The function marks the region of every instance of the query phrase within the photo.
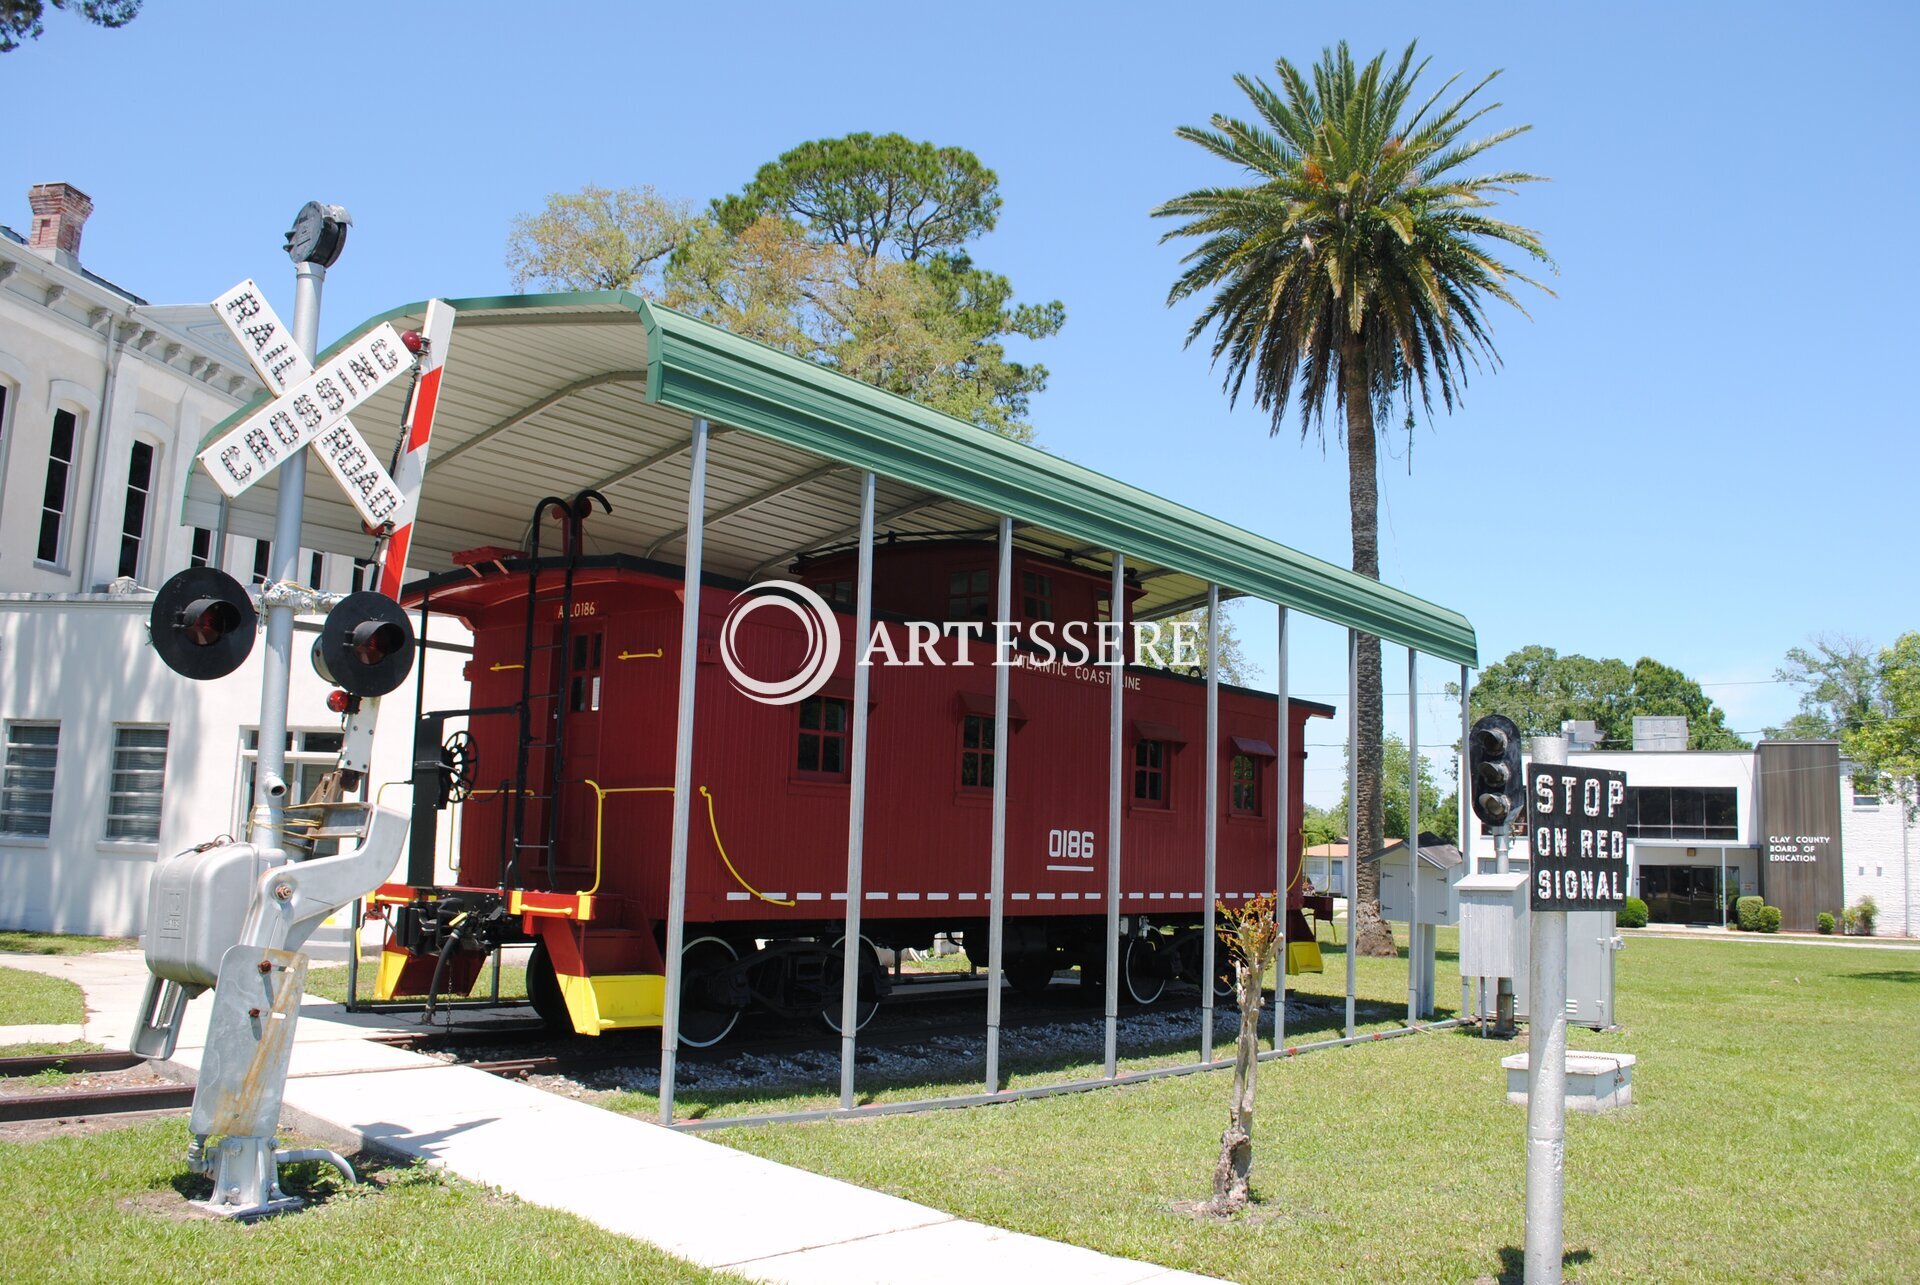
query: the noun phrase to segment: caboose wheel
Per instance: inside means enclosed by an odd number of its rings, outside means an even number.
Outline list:
[[[846,938],[842,936],[833,942],[823,972],[823,988],[827,1001],[822,1007],[821,1018],[829,1030],[835,1033],[841,1032],[843,974],[842,970],[843,948]],[[880,971],[877,953],[871,942],[863,936],[860,940],[860,971],[856,1009],[856,1031],[868,1024],[879,1006],[876,984]]]
[[[708,936],[689,942],[683,950],[681,1004],[679,1023],[679,1039],[682,1046],[694,1048],[710,1047],[724,1039],[738,1022],[741,1009],[719,1007],[711,1002],[707,980],[712,974],[737,961],[739,955],[732,945],[720,938]]]
[[[1155,971],[1156,943],[1152,938],[1135,938],[1128,939],[1122,961],[1122,982],[1129,1000],[1144,1006],[1157,1000],[1165,989],[1166,979]]]
[[[1017,956],[1003,964],[1003,972],[1010,986],[1018,993],[1024,995],[1037,995],[1046,991],[1052,983],[1058,958],[1055,952],[1049,950],[1042,953]]]

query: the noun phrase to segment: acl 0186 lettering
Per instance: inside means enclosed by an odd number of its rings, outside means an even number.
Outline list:
[[[1625,772],[1559,765],[1533,764],[1527,770],[1529,837],[1532,858],[1529,878],[1531,907],[1538,910],[1615,909],[1624,904],[1627,894],[1627,845],[1623,827],[1626,786]]]

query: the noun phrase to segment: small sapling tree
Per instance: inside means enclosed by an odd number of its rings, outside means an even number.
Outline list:
[[[1280,937],[1276,897],[1266,894],[1235,909],[1220,904],[1217,930],[1233,970],[1240,1014],[1229,1115],[1213,1177],[1213,1194],[1206,1210],[1222,1217],[1238,1212],[1249,1200],[1259,1028],[1264,974],[1276,957]]]

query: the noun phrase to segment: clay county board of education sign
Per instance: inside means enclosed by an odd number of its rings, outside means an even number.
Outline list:
[[[1530,863],[1530,907],[1535,910],[1615,910],[1625,903],[1628,887],[1627,845],[1623,827],[1626,792],[1625,772],[1554,764],[1530,764],[1527,771]]]

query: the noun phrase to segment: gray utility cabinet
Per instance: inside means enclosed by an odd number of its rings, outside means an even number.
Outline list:
[[[1512,979],[1516,1016],[1529,1017],[1529,922],[1527,876],[1523,871],[1504,874],[1487,873],[1464,876],[1457,884],[1460,906],[1460,967],[1463,978],[1489,978],[1487,1005],[1492,1008],[1493,979],[1504,976]],[[1614,953],[1622,946],[1612,911],[1568,911],[1568,972],[1566,1021],[1599,1029],[1616,1025]],[[1473,1005],[1479,1006],[1478,990],[1469,987]]]

